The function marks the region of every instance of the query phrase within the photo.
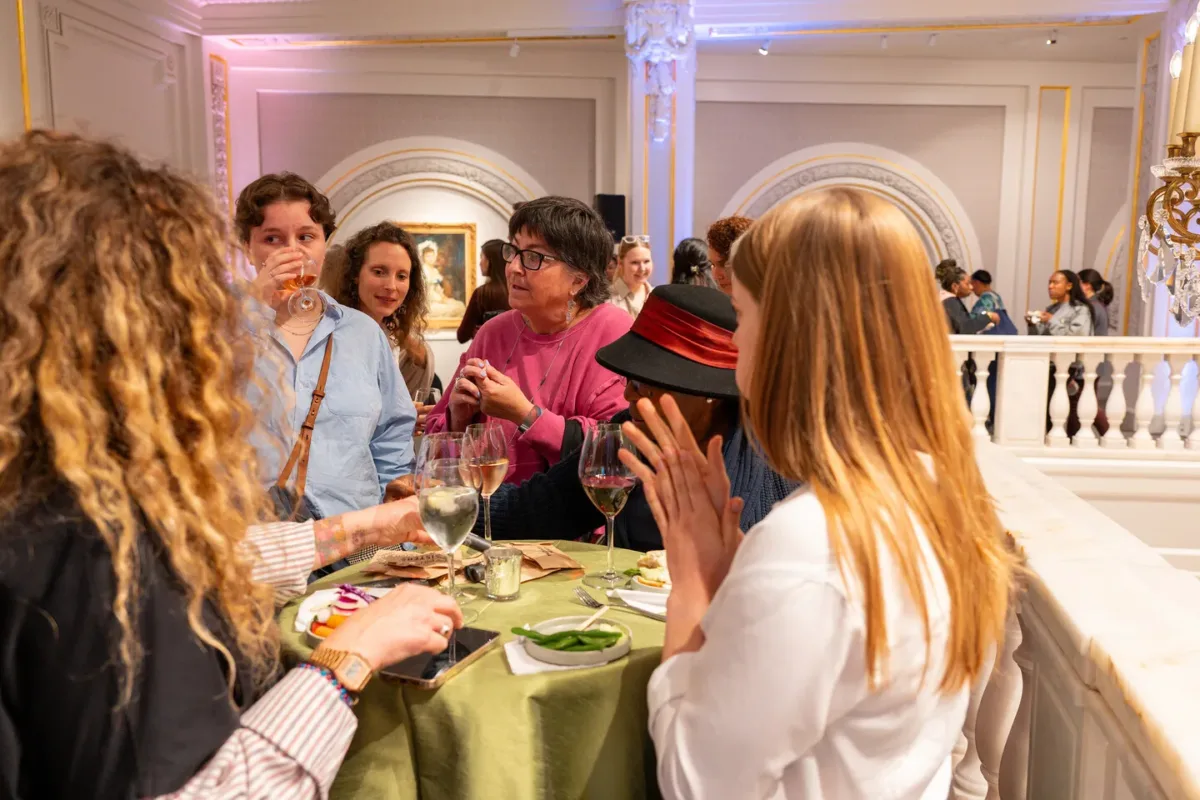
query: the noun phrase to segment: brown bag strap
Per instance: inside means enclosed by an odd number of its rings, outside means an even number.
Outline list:
[[[325,347],[323,360],[317,384],[313,392],[309,411],[289,458],[277,478],[276,486],[286,488],[287,482],[294,467],[297,467],[296,494],[298,499],[304,495],[312,434],[316,419],[325,394],[325,389],[331,358],[333,343],[333,335],[331,334]]]

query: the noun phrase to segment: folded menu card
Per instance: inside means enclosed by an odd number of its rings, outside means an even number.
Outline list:
[[[368,574],[382,575],[417,580],[438,581],[446,578],[448,572],[445,555],[439,550],[414,551],[378,550],[365,569]],[[560,570],[581,569],[581,565],[550,542],[540,543],[525,543],[505,542],[502,546],[510,546],[523,552],[522,582],[534,580]],[[483,562],[484,555],[474,551],[460,550],[455,559],[456,574],[469,565]]]

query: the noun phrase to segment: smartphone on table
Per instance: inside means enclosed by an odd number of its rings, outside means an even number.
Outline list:
[[[411,684],[427,689],[436,689],[467,666],[477,660],[499,642],[500,632],[467,627],[456,632],[449,647],[438,654],[423,653],[384,668],[379,673],[380,678]],[[453,660],[450,656],[453,647]]]

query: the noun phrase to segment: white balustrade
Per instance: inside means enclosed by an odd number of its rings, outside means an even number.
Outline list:
[[[1132,337],[1032,337],[953,336],[952,345],[960,371],[969,358],[975,362],[976,387],[966,404],[977,440],[990,440],[1026,455],[1062,453],[1097,458],[1149,458],[1200,462],[1200,427],[1193,423],[1200,410],[1195,371],[1190,365],[1200,357],[1200,339]],[[1170,366],[1170,379],[1164,389],[1161,376],[1156,389],[1156,371],[1164,361]],[[994,360],[996,376],[994,395],[987,388],[989,368]],[[1122,428],[1128,415],[1132,417],[1132,431]],[[1160,423],[1166,428],[1157,434]]]

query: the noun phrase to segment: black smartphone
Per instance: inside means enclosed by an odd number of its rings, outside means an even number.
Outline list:
[[[437,688],[455,674],[477,659],[499,641],[499,632],[467,627],[455,632],[449,648],[437,654],[424,653],[384,668],[378,674],[383,678],[414,684],[426,688]],[[453,660],[450,654],[453,648]]]

